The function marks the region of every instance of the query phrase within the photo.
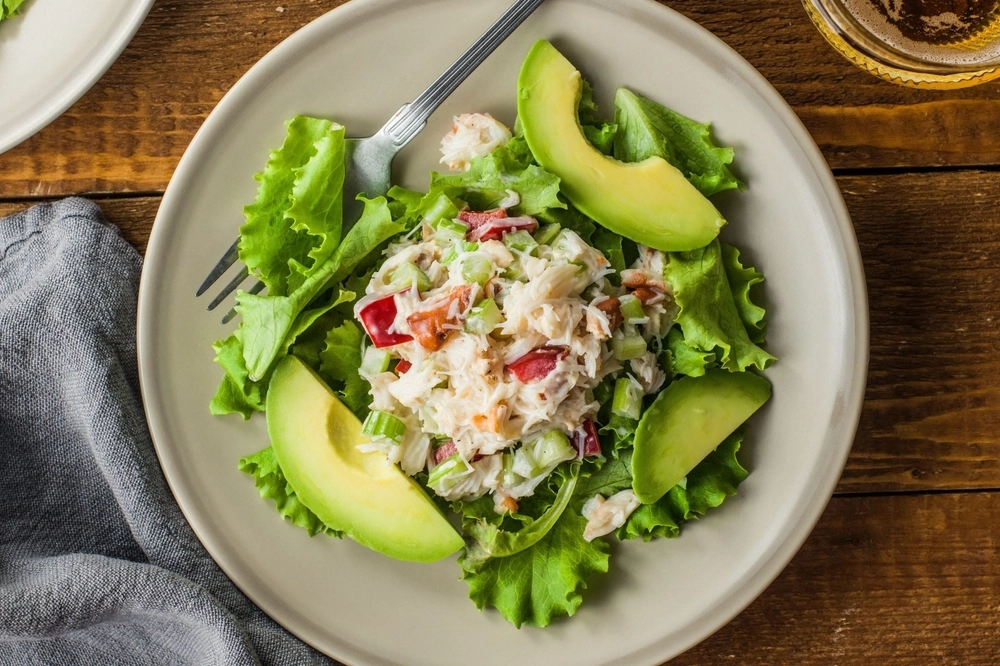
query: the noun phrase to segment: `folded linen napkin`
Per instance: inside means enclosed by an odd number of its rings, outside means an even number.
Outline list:
[[[244,597],[205,552],[181,514],[165,482],[147,432],[138,385],[135,340],[136,301],[141,259],[92,202],[76,198],[33,208],[0,221],[0,653],[0,665],[127,665],[332,664],[282,629]]]

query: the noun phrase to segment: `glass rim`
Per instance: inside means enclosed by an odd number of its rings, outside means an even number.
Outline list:
[[[839,40],[862,56],[875,61],[890,69],[918,76],[925,75],[933,78],[958,76],[980,77],[1000,67],[1000,57],[978,63],[952,64],[927,60],[907,53],[889,44],[874,34],[852,15],[839,0],[801,0],[807,12],[826,39],[843,53],[843,48],[835,40]],[[851,61],[856,59],[844,53]]]

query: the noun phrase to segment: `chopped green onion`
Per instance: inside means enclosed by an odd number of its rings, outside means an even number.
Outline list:
[[[534,238],[525,230],[518,230],[506,234],[503,239],[504,243],[509,249],[520,252],[527,252],[532,253],[537,249],[538,244]]]
[[[537,230],[533,237],[536,242],[540,245],[547,245],[551,243],[561,231],[561,226],[557,223],[544,225]]]
[[[392,285],[400,287],[411,287],[415,284],[419,292],[425,291],[431,288],[431,281],[424,271],[419,268],[414,262],[406,262],[395,269],[392,273],[390,279]]]
[[[643,390],[641,385],[632,377],[621,377],[616,381],[611,413],[638,420],[641,415]]]
[[[440,220],[451,220],[458,217],[459,211],[454,202],[442,192],[429,207],[424,216],[424,221],[436,228]]]
[[[428,485],[439,490],[446,490],[454,486],[460,481],[460,476],[455,472],[464,472],[467,468],[459,453],[456,453],[451,456],[440,463],[431,470],[428,477]]]
[[[464,240],[465,236],[468,231],[468,226],[458,220],[448,219],[440,219],[434,227],[434,238],[440,242],[447,242],[455,240]]]
[[[454,261],[461,254],[471,252],[478,250],[479,244],[476,242],[471,242],[460,240],[452,244],[442,257],[441,263],[447,265]]]
[[[382,438],[387,439],[397,444],[401,443],[406,432],[406,426],[401,420],[391,414],[373,409],[368,415],[363,425],[362,433],[371,438]]]
[[[631,294],[626,294],[618,298],[620,301],[620,310],[623,317],[626,321],[639,320],[644,319],[646,315],[643,309],[641,301],[635,296]]]
[[[465,280],[483,285],[493,276],[493,267],[492,263],[486,256],[475,254],[465,258],[462,263],[462,275]]]
[[[488,334],[504,321],[503,314],[493,299],[485,299],[472,308],[466,319],[464,326],[465,331],[472,334]]]
[[[371,376],[388,371],[392,357],[390,353],[384,350],[370,346],[365,349],[360,370],[362,374]]]
[[[634,332],[626,332],[623,328],[615,332],[611,340],[611,346],[615,360],[623,361],[641,357],[647,351],[647,344],[643,337]]]

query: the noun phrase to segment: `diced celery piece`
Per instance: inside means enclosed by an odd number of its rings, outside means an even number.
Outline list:
[[[362,361],[361,368],[361,373],[370,376],[388,371],[392,357],[388,351],[387,351],[370,346],[366,348]]]
[[[406,426],[401,420],[391,414],[373,409],[368,415],[363,425],[362,433],[372,438],[382,438],[387,439],[397,444],[402,442],[406,432]]]
[[[566,252],[570,249],[567,244],[567,230],[560,230],[549,244],[554,250],[561,250]]]
[[[634,332],[634,329],[627,331],[628,327],[624,327],[613,334],[611,341],[611,347],[615,358],[620,361],[630,360],[641,356],[647,351],[647,344],[641,335]]]
[[[506,234],[503,238],[504,243],[509,249],[520,252],[527,252],[532,253],[537,249],[538,244],[532,236],[525,230],[518,230]]]
[[[419,268],[414,262],[406,262],[395,269],[392,274],[390,280],[393,286],[410,288],[415,284],[418,290],[422,292],[431,288],[431,281],[424,271]]]
[[[455,240],[463,240],[468,232],[468,226],[458,220],[448,219],[441,219],[434,226],[434,238],[440,242],[449,242]]]
[[[576,453],[567,435],[560,430],[552,430],[537,439],[530,445],[533,450],[533,457],[537,466],[542,470],[552,467],[560,462],[574,458]]]
[[[451,456],[440,463],[430,471],[427,482],[429,486],[438,490],[446,490],[456,485],[461,479],[461,472],[467,471],[467,467],[459,454],[456,453]]]
[[[571,459],[576,457],[576,452],[572,446],[568,437],[560,431],[554,430],[530,442],[523,444],[514,452],[511,467],[512,472],[526,479],[536,477],[547,472],[560,462]]]
[[[535,460],[531,449],[524,444],[514,451],[513,455],[512,472],[526,479],[539,475],[540,470],[539,466]]]
[[[628,376],[619,378],[616,382],[614,395],[612,403],[612,413],[638,420],[641,416],[643,391],[641,386],[634,378]]]
[[[492,263],[486,256],[478,254],[472,254],[463,259],[462,266],[462,274],[465,280],[483,285],[493,276],[493,267]]]
[[[533,237],[536,242],[541,245],[547,245],[552,243],[552,242],[561,231],[561,226],[557,223],[543,225],[536,231]]]
[[[460,240],[453,243],[444,254],[441,259],[441,263],[447,265],[454,261],[460,254],[464,253],[473,252],[477,250],[479,246],[478,242],[471,242]]]
[[[503,275],[505,279],[516,281],[525,281],[527,276],[518,257],[515,257],[513,262],[504,270]]]
[[[523,476],[514,471],[514,466],[515,454],[511,452],[506,452],[502,454],[502,485],[506,488],[510,488],[521,483],[525,480]]]
[[[472,334],[488,334],[504,321],[503,314],[493,299],[485,299],[472,308],[466,319],[464,326],[465,331]]]
[[[458,217],[459,211],[454,202],[442,192],[429,207],[424,216],[424,221],[436,228],[440,220],[452,220]]]
[[[643,309],[641,301],[632,294],[626,294],[618,298],[620,301],[620,310],[624,319],[628,321],[644,319],[646,315]]]

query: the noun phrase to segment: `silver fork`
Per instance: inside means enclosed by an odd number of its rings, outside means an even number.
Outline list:
[[[392,160],[425,126],[429,117],[455,90],[544,0],[516,0],[493,25],[423,92],[413,102],[403,105],[378,132],[367,138],[346,139],[344,195],[344,233],[360,218],[364,206],[355,198],[362,193],[370,197],[386,194],[390,186]],[[237,238],[213,268],[197,291],[196,296],[201,296],[219,280],[239,259]],[[208,310],[214,310],[251,275],[245,265],[241,270],[208,305]],[[264,289],[264,284],[258,280],[248,291],[255,294]],[[221,321],[227,323],[237,314],[232,308]]]

